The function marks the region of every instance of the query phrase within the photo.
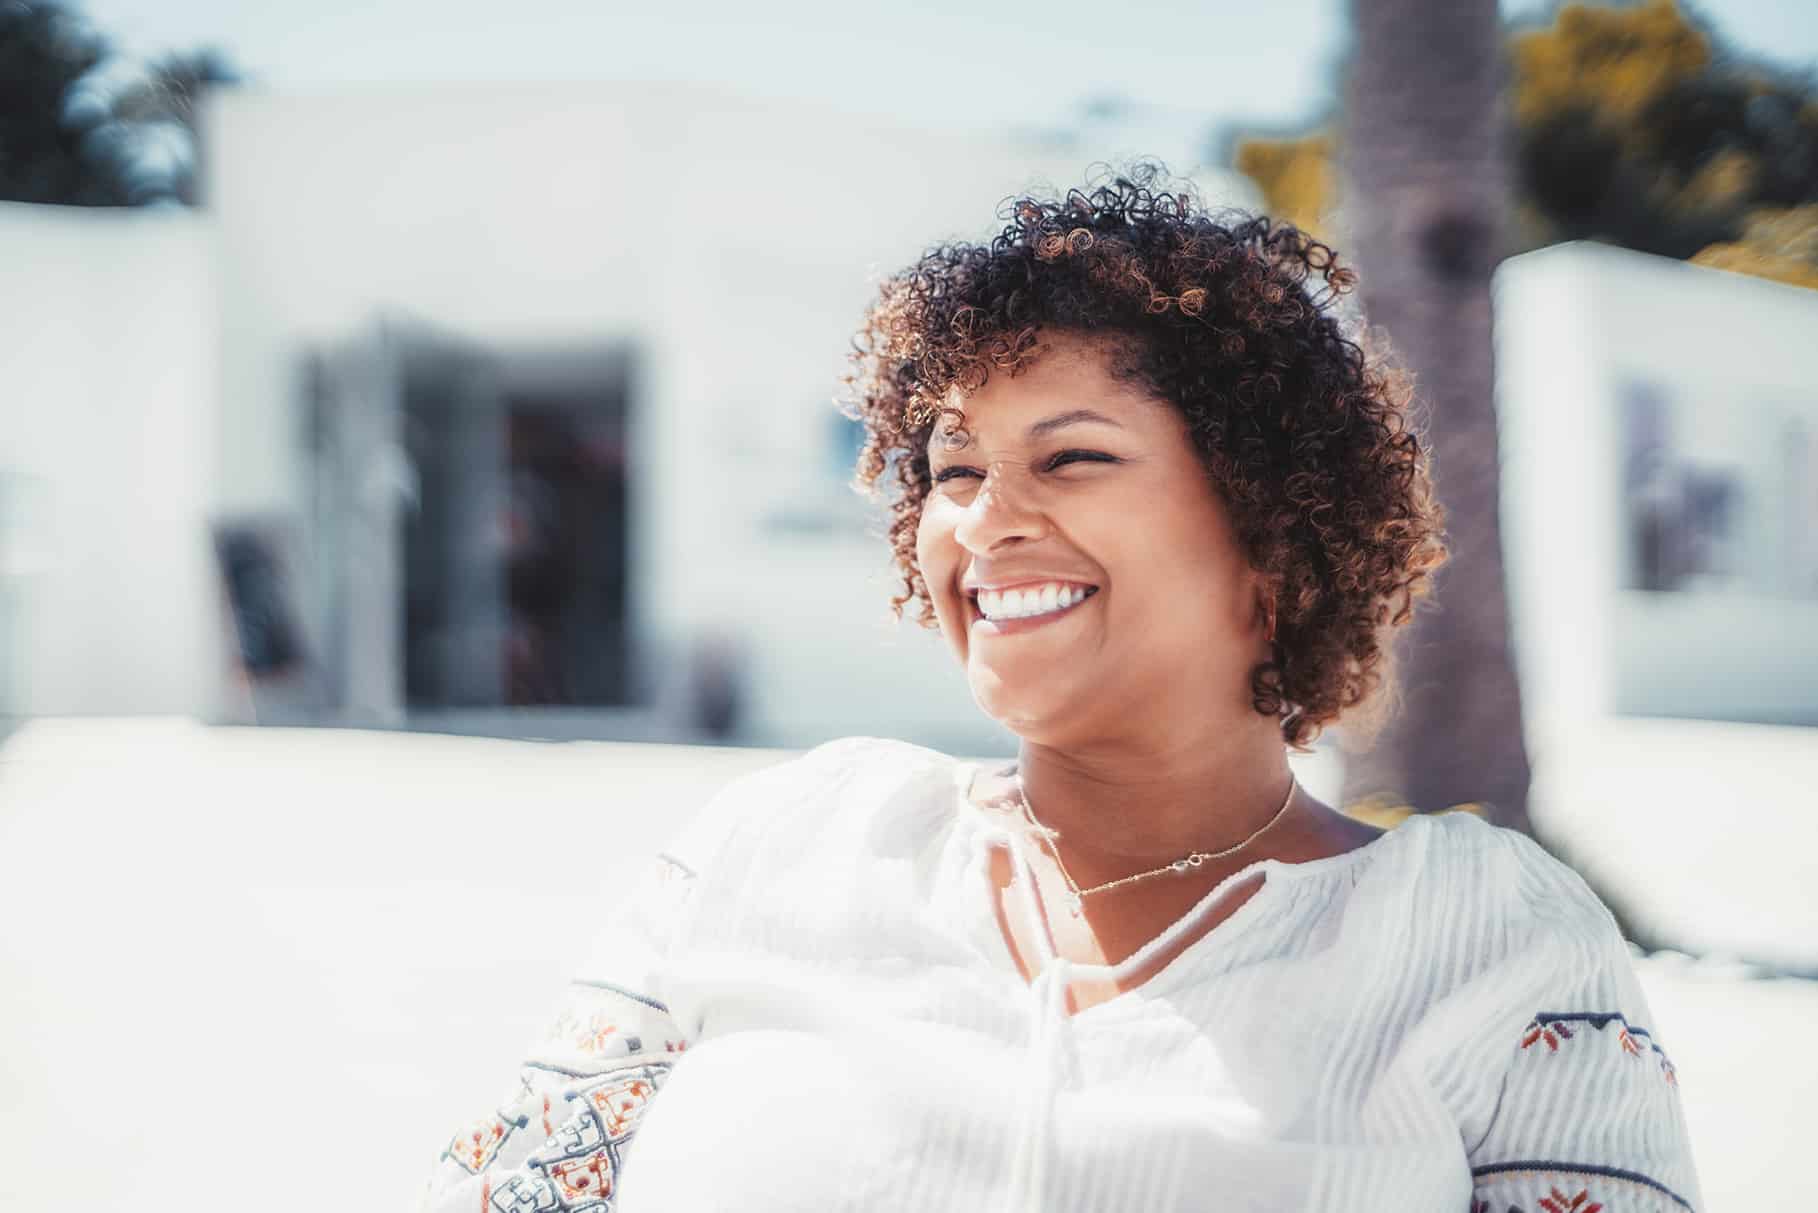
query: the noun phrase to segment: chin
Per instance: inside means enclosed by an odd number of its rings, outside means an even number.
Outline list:
[[[1027,740],[1039,740],[1039,735],[1051,732],[1057,722],[1068,715],[1067,708],[1074,699],[1077,689],[1065,686],[1048,671],[1046,676],[1010,681],[995,670],[975,668],[969,671],[969,684],[973,699],[982,712],[1002,727]]]

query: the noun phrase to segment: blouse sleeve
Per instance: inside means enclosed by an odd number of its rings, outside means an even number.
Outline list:
[[[588,959],[578,967],[540,1038],[533,1044],[501,1102],[454,1132],[432,1170],[419,1205],[421,1213],[540,1213],[545,1210],[606,1210],[614,1193],[627,1151],[643,1113],[690,1042],[690,1027],[678,1021],[662,995],[663,962],[697,902],[701,867],[726,829],[728,807],[739,798],[737,780],[617,894]]]
[[[1473,1183],[1472,1213],[1596,1213],[1600,1210],[1675,1213],[1703,1209],[1675,1070],[1636,975],[1627,947],[1610,913],[1576,875],[1547,858],[1552,876],[1534,889],[1564,902],[1557,917],[1539,920],[1520,966],[1535,979],[1514,982],[1522,1003],[1502,1015],[1502,1084],[1486,1129],[1467,1150]]]

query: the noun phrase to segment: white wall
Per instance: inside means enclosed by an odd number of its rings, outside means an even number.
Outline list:
[[[1496,290],[1499,397],[1504,449],[1503,505],[1511,596],[1531,733],[1583,728],[1616,711],[1789,722],[1818,720],[1818,597],[1770,584],[1771,573],[1718,594],[1623,589],[1624,565],[1620,386],[1635,379],[1659,384],[1689,406],[1681,440],[1694,457],[1717,458],[1772,440],[1759,433],[1770,417],[1799,417],[1818,433],[1818,396],[1810,372],[1814,336],[1818,334],[1818,293],[1585,242],[1560,246],[1512,259],[1498,271]],[[1738,537],[1739,556],[1761,572],[1788,538],[1749,523]],[[1763,483],[1764,494],[1789,486]]]
[[[761,521],[782,509],[827,507],[826,424],[850,331],[875,279],[938,237],[988,232],[996,199],[1042,175],[1065,185],[1084,165],[1047,162],[1004,143],[897,130],[793,105],[754,105],[693,88],[575,88],[414,90],[299,97],[222,93],[208,119],[214,140],[206,215],[0,206],[0,262],[6,265],[0,554],[0,712],[171,711],[213,715],[220,704],[223,650],[206,526],[212,513],[301,509],[295,360],[311,344],[351,334],[388,307],[492,346],[625,336],[641,341],[636,613],[647,658],[671,666],[701,630],[734,630],[755,637],[753,735],[783,743],[860,730],[915,735],[952,748],[997,749],[1004,739],[975,709],[938,638],[886,620],[895,583],[881,539],[854,530],[780,536]],[[1631,698],[1731,714],[1809,707],[1818,679],[1818,602],[1770,595],[1725,603],[1622,591],[1614,382],[1628,374],[1692,385],[1705,401],[1772,398],[1818,416],[1803,360],[1818,308],[1810,293],[1594,245],[1569,245],[1514,259],[1498,275],[1498,330],[1510,571],[1531,733],[1598,719],[1615,708],[1619,679]],[[1212,182],[1214,196],[1245,200],[1237,186]]]
[[[704,630],[743,632],[757,642],[750,737],[790,745],[848,732],[896,732],[962,748],[994,747],[1003,736],[976,711],[943,646],[910,626],[893,635],[880,622],[892,589],[883,540],[851,535],[778,538],[761,520],[792,503],[826,501],[826,428],[849,340],[878,274],[898,268],[936,239],[987,234],[1000,199],[1044,177],[1065,188],[1084,174],[1088,158],[1046,159],[1010,143],[897,129],[793,103],[757,102],[685,86],[388,89],[318,97],[219,92],[207,120],[211,150],[207,202],[219,217],[224,328],[218,501],[225,507],[297,509],[302,500],[292,416],[296,359],[309,344],[348,334],[388,307],[485,346],[629,335],[643,347],[634,431],[634,616],[643,651],[660,679]],[[1214,201],[1253,202],[1248,186],[1225,177],[1209,183]]]
[[[90,712],[203,713],[211,708],[227,653],[216,603],[207,521],[207,484],[214,471],[215,303],[208,223],[191,213],[106,211],[0,204],[0,259],[6,287],[0,299],[0,629],[0,716]]]

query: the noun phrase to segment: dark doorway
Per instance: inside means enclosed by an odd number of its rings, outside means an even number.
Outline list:
[[[619,706],[631,702],[627,636],[627,469],[622,391],[609,398],[565,398],[539,393],[507,398],[508,501],[506,540],[506,605],[505,702],[515,705]]]
[[[404,694],[408,708],[609,707],[633,703],[627,604],[629,531],[626,450],[632,361],[623,346],[563,350],[479,352],[423,342],[405,360],[401,425],[404,448],[417,476],[416,499],[402,521]]]

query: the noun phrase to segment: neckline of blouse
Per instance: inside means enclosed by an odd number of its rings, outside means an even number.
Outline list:
[[[1375,859],[1394,837],[1413,833],[1408,829],[1418,820],[1431,824],[1426,815],[1416,815],[1368,843],[1337,855],[1292,863],[1267,856],[1254,860],[1226,876],[1181,915],[1131,955],[1113,966],[1063,960],[1052,953],[1046,920],[1036,923],[1035,939],[1047,954],[1043,959],[1043,974],[1059,960],[1067,974],[1102,980],[1122,980],[1143,967],[1187,931],[1237,883],[1260,872],[1264,874],[1263,885],[1214,928],[1190,942],[1162,968],[1128,991],[1074,1014],[1083,1014],[1122,1002],[1182,968],[1187,959],[1211,944],[1229,939],[1290,886],[1308,878],[1340,872]],[[987,767],[986,762],[955,762],[954,791],[961,818],[973,826],[967,850],[971,859],[977,860],[976,847],[999,839],[1008,843],[1021,880],[1033,879],[1011,831],[973,803],[970,793],[977,775]],[[990,925],[1004,959],[1015,965],[993,912]]]

